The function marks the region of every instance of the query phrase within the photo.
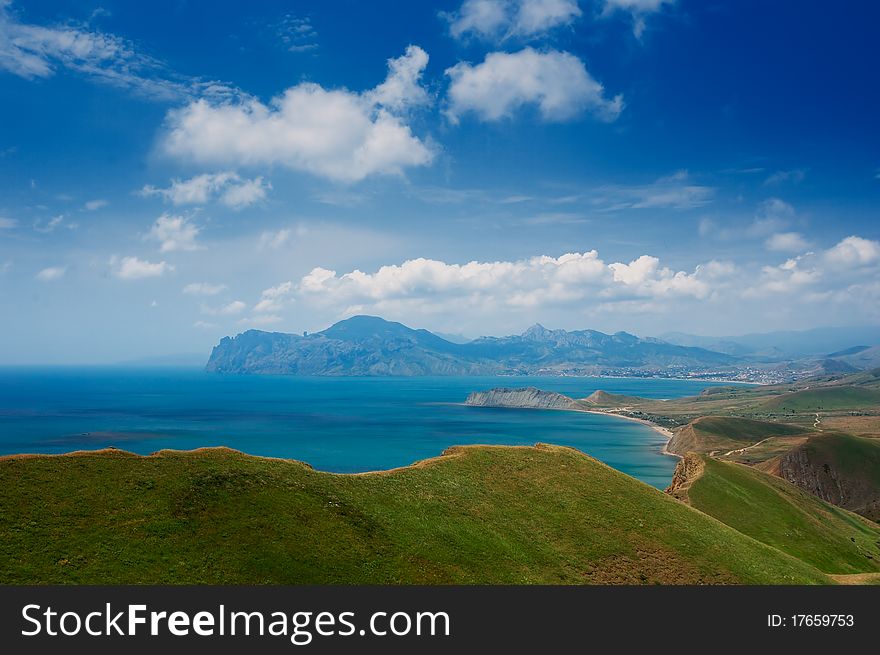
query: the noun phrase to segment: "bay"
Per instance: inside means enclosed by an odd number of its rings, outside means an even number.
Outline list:
[[[386,378],[254,376],[209,374],[197,369],[96,367],[92,368],[0,368],[0,454],[29,453],[59,453],[112,446],[143,455],[160,450],[226,446],[254,455],[304,460],[318,470],[345,473],[390,469],[435,456],[452,445],[479,444],[526,445],[542,442],[574,447],[659,489],[668,485],[677,459],[660,453],[666,438],[644,425],[611,417],[564,411],[467,407],[462,404],[470,392],[501,386],[532,386],[581,398],[597,390],[656,398],[689,396],[718,383],[684,380],[629,378],[514,377],[430,377]]]

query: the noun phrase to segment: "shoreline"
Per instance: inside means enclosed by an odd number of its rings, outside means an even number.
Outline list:
[[[570,411],[577,411],[594,414],[614,417],[635,422],[640,423],[658,432],[666,437],[666,441],[661,450],[661,454],[674,457],[680,459],[684,458],[680,455],[669,451],[668,446],[673,436],[672,431],[649,420],[628,416],[614,412],[598,410],[578,409],[573,409]]]

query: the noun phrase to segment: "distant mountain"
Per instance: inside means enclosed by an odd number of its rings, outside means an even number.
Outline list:
[[[863,326],[859,327],[843,327],[819,328],[800,331],[782,331],[763,333],[755,333],[738,336],[708,337],[676,332],[672,332],[661,335],[663,341],[676,345],[700,347],[738,357],[745,357],[767,361],[777,361],[807,358],[837,358],[838,351],[845,351],[860,344],[880,344],[880,326]]]
[[[206,368],[217,372],[309,375],[386,375],[414,376],[423,375],[572,374],[596,374],[613,369],[629,369],[653,371],[675,368],[702,369],[732,364],[736,360],[729,355],[700,348],[670,344],[656,339],[641,339],[624,331],[610,335],[591,330],[576,331],[550,330],[537,324],[522,334],[505,337],[484,337],[465,343],[454,343],[423,329],[415,329],[376,317],[357,316],[335,324],[322,332],[300,335],[249,330],[235,337],[224,337],[213,350]]]

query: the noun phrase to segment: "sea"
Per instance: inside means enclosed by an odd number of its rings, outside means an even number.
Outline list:
[[[701,389],[721,383],[673,379],[542,377],[305,377],[214,374],[193,368],[0,368],[0,455],[23,453],[56,453],[113,447],[144,455],[160,450],[226,446],[249,454],[301,460],[319,470],[346,473],[391,469],[438,455],[450,446],[469,444],[531,445],[540,442],[569,446],[580,450],[654,487],[665,488],[671,478],[677,459],[661,453],[665,436],[642,424],[613,417],[565,411],[470,407],[462,405],[470,392],[499,387],[533,386],[581,398],[596,390],[661,399],[697,394]]]

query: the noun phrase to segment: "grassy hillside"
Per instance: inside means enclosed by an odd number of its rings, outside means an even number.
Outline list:
[[[762,469],[786,479],[801,488],[827,501],[858,513],[876,521],[880,520],[880,441],[841,433],[833,434],[823,433],[812,437],[801,445],[760,465]]]
[[[705,416],[694,420],[676,431],[668,446],[670,452],[683,455],[689,452],[723,454],[733,450],[745,448],[772,437],[791,437],[804,434],[804,428],[780,423],[733,417],[717,416]]]
[[[690,484],[684,495],[692,506],[722,521],[739,531],[813,565],[826,573],[843,574],[880,573],[880,526],[810,495],[784,480],[742,465],[701,456],[702,470]]]
[[[802,390],[777,396],[769,399],[762,403],[761,407],[771,411],[794,412],[817,412],[833,410],[858,409],[880,405],[880,391],[873,389],[854,386],[844,386],[840,387],[828,387]]]
[[[317,472],[298,462],[251,457],[225,449],[162,453],[144,458],[119,451],[0,459],[0,583],[462,583],[824,583],[830,580],[811,566],[755,540],[575,450],[557,447],[469,447],[453,448],[447,455],[391,472],[360,475],[339,475]]]

